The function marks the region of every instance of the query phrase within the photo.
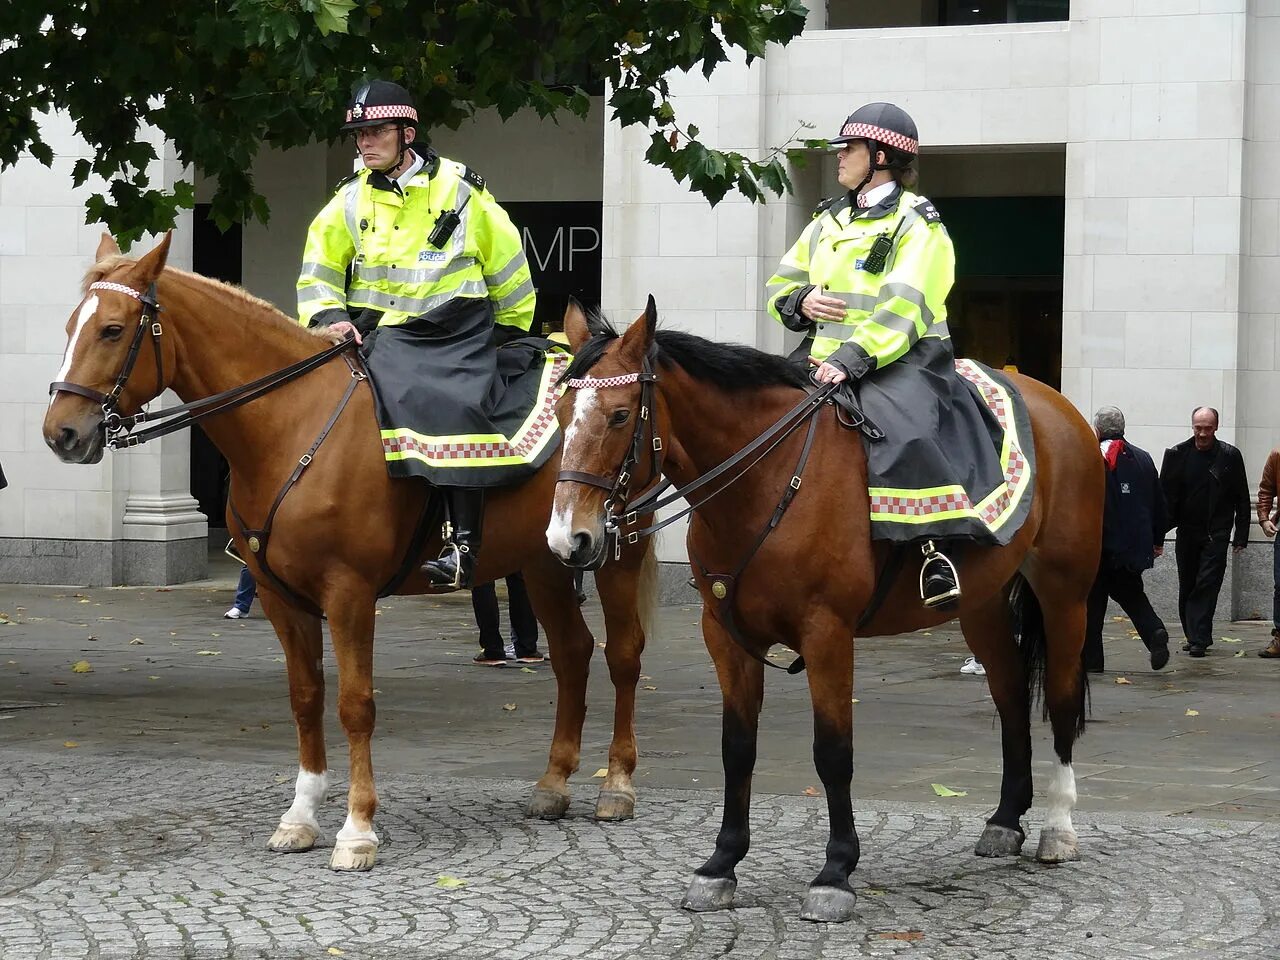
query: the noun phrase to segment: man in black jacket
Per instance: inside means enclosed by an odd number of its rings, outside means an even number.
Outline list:
[[[1086,638],[1083,657],[1088,672],[1103,672],[1102,630],[1109,596],[1117,602],[1132,621],[1150,655],[1151,668],[1160,670],[1169,660],[1168,632],[1145,593],[1141,576],[1163,552],[1163,540],[1167,525],[1165,501],[1153,461],[1149,454],[1124,438],[1125,424],[1122,412],[1113,405],[1099,409],[1093,419],[1106,469],[1106,493],[1103,526],[1103,546],[1098,574],[1089,598]]]
[[[1238,449],[1216,438],[1218,412],[1210,407],[1198,407],[1192,414],[1193,437],[1165,451],[1160,477],[1168,508],[1170,526],[1177,528],[1175,545],[1179,582],[1179,613],[1187,643],[1184,648],[1192,657],[1203,657],[1213,642],[1213,618],[1226,567],[1229,544],[1237,554],[1246,548],[1249,528],[1250,497],[1243,459]]]

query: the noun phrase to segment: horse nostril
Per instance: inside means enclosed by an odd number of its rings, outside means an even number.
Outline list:
[[[585,532],[578,532],[573,535],[573,556],[581,556],[589,552],[592,545],[592,538],[590,534]]]
[[[59,449],[65,452],[71,451],[76,445],[79,439],[79,435],[77,431],[70,427],[64,427],[59,431],[57,444]]]

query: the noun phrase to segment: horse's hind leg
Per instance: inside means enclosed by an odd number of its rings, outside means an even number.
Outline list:
[[[651,620],[656,581],[656,562],[652,550],[653,540],[649,539],[642,550],[634,550],[617,562],[608,563],[595,574],[605,616],[607,641],[605,654],[615,694],[614,722],[607,776],[600,789],[596,807],[596,819],[612,821],[629,819],[634,815],[636,796],[633,780],[637,759],[634,718],[636,690],[641,668],[641,657],[646,641],[645,620]]]
[[[1078,840],[1071,817],[1077,798],[1073,761],[1073,745],[1084,729],[1086,680],[1081,656],[1085,635],[1087,586],[1070,585],[1051,575],[1039,581],[1037,594],[1044,598],[1047,614],[1042,618],[1045,643],[1045,698],[1053,733],[1057,762],[1053,766],[1047,793],[1047,808],[1036,855],[1041,862],[1061,862],[1079,859]]]
[[[568,778],[579,768],[581,739],[586,707],[586,688],[594,641],[577,604],[570,570],[555,560],[549,551],[525,567],[523,571],[535,615],[546,631],[548,647],[557,684],[556,721],[546,772],[534,787],[527,811],[527,816],[545,819],[557,819],[565,815],[570,801]]]
[[[763,697],[763,666],[743,652],[704,607],[702,626],[705,643],[715,664],[723,698],[722,731],[722,758],[725,781],[724,811],[714,853],[702,866],[698,868],[682,902],[684,909],[698,911],[724,909],[732,906],[737,883],[735,868],[747,853],[750,843],[749,813],[752,777],[757,753],[758,719]]]
[[[322,663],[322,636],[319,618],[289,606],[265,585],[260,585],[259,594],[262,607],[273,626],[284,650],[288,674],[290,697],[298,738],[299,766],[293,803],[282,817],[268,844],[269,849],[276,852],[299,852],[310,850],[321,836],[316,812],[325,799],[328,783],[323,724],[324,682]]]
[[[1003,770],[999,805],[987,824],[975,847],[975,854],[987,857],[1018,856],[1026,836],[1021,819],[1031,805],[1033,796],[1031,760],[1030,706],[1025,666],[1014,638],[1007,589],[975,606],[962,605],[960,621],[967,642],[986,670],[986,679],[1001,720]]]

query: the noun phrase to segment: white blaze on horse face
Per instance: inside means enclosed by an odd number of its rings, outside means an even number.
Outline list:
[[[1077,793],[1074,773],[1072,764],[1057,763],[1054,766],[1047,792],[1047,808],[1044,828],[1057,828],[1074,832],[1071,814],[1077,802]]]
[[[305,825],[319,831],[317,815],[320,806],[324,801],[327,790],[327,772],[313,773],[300,768],[295,786],[295,798],[290,808],[281,818],[281,825]]]
[[[73,361],[77,344],[81,333],[88,321],[96,312],[99,302],[99,296],[95,293],[84,302],[77,316],[76,324],[67,345],[62,364],[54,378],[55,382],[66,381]],[[50,407],[58,395],[57,390],[50,395]]]
[[[574,550],[573,527],[573,499],[581,488],[580,484],[563,483],[557,485],[553,503],[553,515],[546,533],[548,545],[553,552],[563,560],[569,559]],[[565,432],[562,449],[562,469],[572,469],[571,462],[577,459],[577,442],[585,438],[584,427],[598,406],[597,390],[575,390],[573,401],[573,417]]]

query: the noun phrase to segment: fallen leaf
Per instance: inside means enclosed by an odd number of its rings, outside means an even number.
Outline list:
[[[222,652],[215,650],[201,650],[196,652],[196,655],[201,656],[218,656]]]
[[[801,792],[806,796],[815,797],[820,796],[820,792],[816,788],[812,786],[808,786]]]
[[[856,704],[860,702],[861,701],[857,698],[853,698],[851,701],[852,704]]]
[[[924,938],[923,932],[919,931],[898,931],[896,932],[880,932],[876,934],[876,938],[887,940],[916,941]]]
[[[526,666],[521,668],[522,673],[532,674],[536,674],[536,671],[531,668]]]
[[[1185,711],[1185,716],[1193,717],[1199,715],[1199,711],[1189,708]]]
[[[1227,643],[1239,643],[1244,642],[1239,638],[1233,638],[1222,636],[1224,637],[1220,637],[1221,641]]]
[[[63,742],[63,746],[70,749],[72,748],[76,748],[80,745],[75,741],[68,740]]]
[[[91,603],[90,599],[86,598],[84,598],[77,601],[80,603]]]
[[[145,643],[141,638],[135,637],[128,643],[131,645],[141,645]]]
[[[608,768],[600,768],[591,776],[594,778],[603,778],[607,776],[608,772]]]
[[[1115,678],[1115,683],[1121,685],[1132,685],[1132,681],[1125,677],[1121,676]]]
[[[1121,616],[1114,616],[1110,619],[1117,622],[1123,622],[1128,618]]]
[[[940,797],[962,797],[967,796],[967,791],[956,791],[943,785],[936,783],[932,783],[931,786],[936,795]]]
[[[1233,655],[1233,658],[1241,658],[1246,656],[1246,652],[1242,650],[1237,652]]]
[[[221,634],[217,632],[213,632],[209,635],[212,637],[219,637],[222,635]]]
[[[517,705],[514,703],[506,703],[502,705],[502,709],[509,712],[517,710]]]
[[[109,616],[99,616],[97,619],[101,621],[110,621],[114,619],[113,617]]]
[[[336,947],[331,946],[327,950],[328,955],[340,956],[344,955],[344,951]]]
[[[653,685],[644,685],[643,688],[645,690],[652,691],[656,691],[657,687]]]
[[[147,676],[149,680],[158,680],[161,678],[158,676],[153,676],[155,675],[151,676]]]
[[[64,681],[55,680],[50,682],[54,685],[66,685],[68,684]]]
[[[94,671],[91,665],[87,660],[82,660],[72,664],[72,672],[79,674],[88,673]]]
[[[445,889],[453,889],[462,887],[466,885],[466,881],[450,875],[439,875],[434,886]]]
[[[651,680],[654,679],[650,676],[641,674],[639,677],[640,680]]]

